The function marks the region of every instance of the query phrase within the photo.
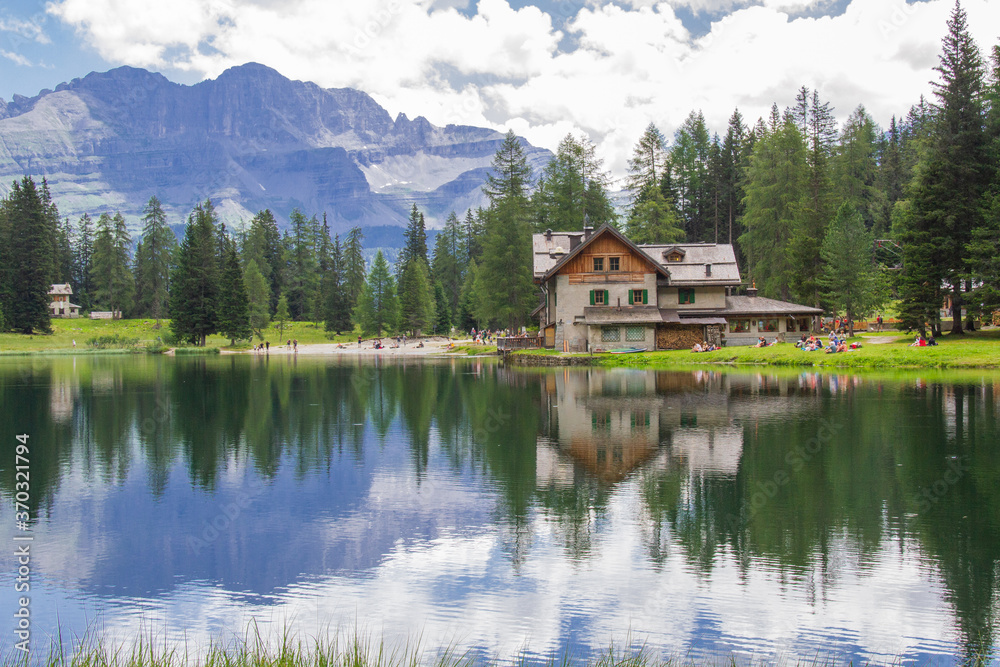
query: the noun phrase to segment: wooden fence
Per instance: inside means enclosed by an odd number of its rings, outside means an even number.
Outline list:
[[[543,337],[539,336],[515,336],[511,337],[497,337],[497,347],[498,351],[507,351],[525,349],[538,349],[543,347]]]

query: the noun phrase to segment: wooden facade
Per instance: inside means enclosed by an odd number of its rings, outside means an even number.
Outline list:
[[[572,276],[570,281],[590,282],[594,281],[635,282],[642,281],[645,274],[657,272],[657,268],[647,259],[634,253],[634,251],[609,233],[605,233],[591,242],[581,253],[568,261],[558,273]],[[603,270],[596,271],[594,265],[594,258],[603,259]],[[611,267],[613,257],[618,259],[618,268],[614,270]]]

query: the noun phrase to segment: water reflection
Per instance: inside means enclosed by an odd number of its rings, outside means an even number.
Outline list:
[[[236,629],[249,617],[326,619],[330,625],[360,615],[381,626],[490,652],[574,650],[580,656],[631,630],[667,655],[741,651],[784,656],[822,651],[857,658],[987,653],[994,643],[998,557],[998,383],[987,377],[948,382],[918,377],[876,378],[809,373],[655,372],[593,369],[517,370],[482,362],[384,364],[317,359],[96,357],[0,363],[0,416],[6,432],[32,434],[32,500],[39,547],[36,627],[54,628],[57,617],[77,630],[100,610],[114,629],[134,628],[136,615],[152,614],[181,637],[195,619],[209,631]],[[13,495],[13,471],[4,467],[0,479],[5,504]],[[13,565],[5,560],[0,585],[7,587]]]

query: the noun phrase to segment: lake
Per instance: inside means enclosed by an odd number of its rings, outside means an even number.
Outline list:
[[[611,646],[644,646],[653,657],[868,660],[952,663],[991,652],[996,642],[1000,563],[1000,375],[921,373],[869,376],[771,370],[654,371],[507,368],[488,358],[386,363],[359,358],[83,356],[0,359],[0,397],[3,444],[0,581],[5,618],[18,609],[16,537],[30,535],[31,642],[39,656],[58,631],[65,642],[84,635],[127,644],[142,635],[195,652],[253,631],[270,641],[340,632],[371,634],[395,645],[418,640],[429,656],[447,648],[484,657],[587,660]],[[28,434],[30,530],[15,525],[17,434]],[[13,634],[5,628],[0,645],[9,655]]]

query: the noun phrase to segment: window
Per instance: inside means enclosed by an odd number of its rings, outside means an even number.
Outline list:
[[[602,327],[601,334],[601,342],[619,342],[621,339],[621,331],[619,327],[613,327],[608,326]]]
[[[591,290],[590,295],[590,305],[607,305],[609,302],[608,290]]]
[[[670,253],[667,257],[668,262],[680,262],[683,258],[681,254],[674,252],[675,253]]]
[[[729,333],[747,333],[750,329],[750,319],[735,319],[729,321]]]
[[[679,304],[695,304],[695,292],[694,288],[679,288],[678,292],[679,300]]]
[[[645,327],[632,325],[626,328],[625,338],[626,342],[638,342],[645,341]]]
[[[609,257],[608,259],[609,267],[609,271],[620,271],[620,257]]]
[[[648,303],[648,291],[643,289],[632,289],[629,293],[629,304],[644,304]]]
[[[604,272],[604,257],[593,257],[593,272]]]
[[[788,317],[790,318],[786,318],[786,332],[797,332],[797,322],[795,318]]]
[[[775,319],[764,319],[758,321],[758,332],[778,332],[778,321],[775,317]]]
[[[799,324],[799,331],[803,332],[807,332],[811,331],[811,325],[810,318],[798,318]]]
[[[610,430],[611,424],[609,413],[602,413],[600,414],[596,413],[592,413],[592,430],[597,431],[599,430],[604,431]]]

